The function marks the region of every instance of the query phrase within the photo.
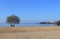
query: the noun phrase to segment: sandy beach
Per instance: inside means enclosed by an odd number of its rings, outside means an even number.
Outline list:
[[[56,26],[54,27],[0,27],[0,39],[60,39],[60,26]]]

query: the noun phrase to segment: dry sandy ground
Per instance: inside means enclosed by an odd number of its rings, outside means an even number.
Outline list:
[[[60,27],[13,27],[15,28],[9,27],[8,28],[6,27],[2,28],[0,28],[0,39],[60,39]],[[5,30],[5,31],[4,32],[4,30]],[[16,31],[17,30],[19,31]]]

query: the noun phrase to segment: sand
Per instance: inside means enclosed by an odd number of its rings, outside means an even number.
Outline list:
[[[0,27],[0,39],[60,39],[60,27]],[[17,31],[16,32],[16,30],[17,30]]]

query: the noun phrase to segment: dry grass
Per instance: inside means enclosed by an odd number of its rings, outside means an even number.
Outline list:
[[[10,33],[23,32],[27,32],[40,31],[49,31],[60,30],[60,29],[59,25],[58,27],[56,26],[54,27],[0,27],[0,33]]]
[[[56,27],[58,26],[54,27],[0,27],[0,39],[60,39],[60,26]]]

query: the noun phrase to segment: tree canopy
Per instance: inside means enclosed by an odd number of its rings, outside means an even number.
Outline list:
[[[20,20],[18,16],[12,15],[8,17],[7,18],[7,23],[11,24],[11,26],[15,26],[15,24],[19,24]]]

